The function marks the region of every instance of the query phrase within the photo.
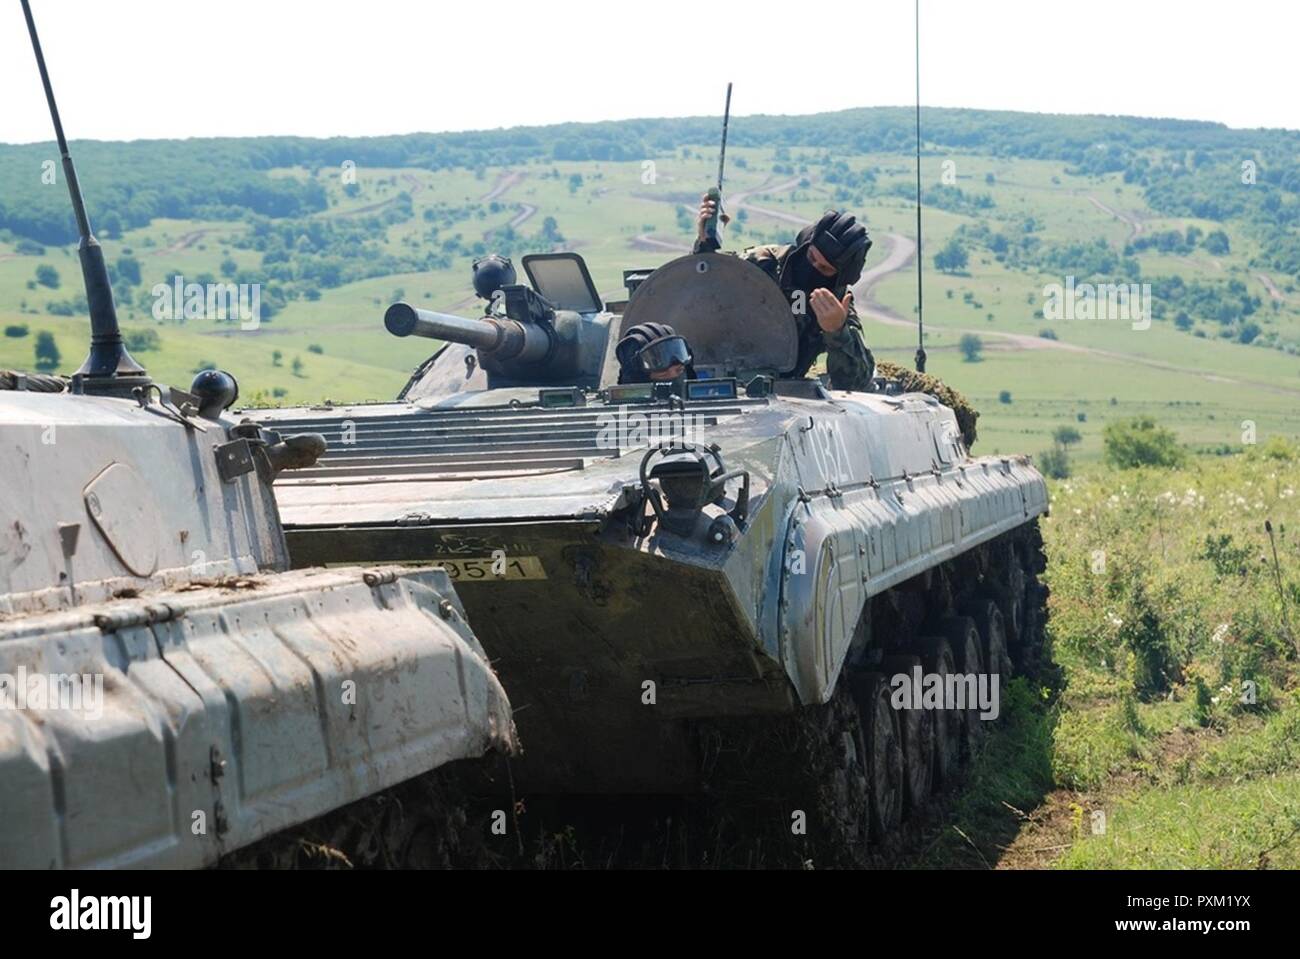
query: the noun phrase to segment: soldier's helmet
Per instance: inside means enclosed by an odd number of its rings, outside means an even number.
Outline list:
[[[510,259],[496,254],[490,254],[476,260],[472,263],[474,289],[479,297],[490,301],[495,293],[504,286],[515,284],[517,280],[516,272]]]
[[[620,364],[619,383],[642,383],[657,379],[678,364],[691,374],[692,355],[687,341],[669,325],[651,322],[633,326],[616,345],[615,352]]]
[[[851,285],[859,279],[866,255],[872,245],[866,227],[857,222],[855,215],[828,209],[817,223],[801,232],[798,243],[810,242],[837,270],[837,276],[841,284]]]

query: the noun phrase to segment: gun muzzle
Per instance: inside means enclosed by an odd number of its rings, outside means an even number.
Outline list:
[[[503,318],[470,318],[420,309],[400,301],[389,307],[384,316],[385,327],[393,335],[402,337],[414,335],[471,346],[499,361],[536,362],[546,359],[551,347],[550,333],[541,326]]]

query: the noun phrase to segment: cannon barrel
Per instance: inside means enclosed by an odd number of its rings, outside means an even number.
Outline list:
[[[412,334],[428,338],[459,343],[473,347],[499,361],[536,362],[545,359],[551,348],[551,338],[547,329],[531,323],[521,323],[512,319],[487,317],[470,318],[420,309],[400,301],[389,307],[384,316],[385,327],[392,335],[405,337]]]

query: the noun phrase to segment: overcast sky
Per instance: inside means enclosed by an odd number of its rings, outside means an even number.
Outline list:
[[[861,106],[910,104],[913,100],[913,29],[911,0],[710,3],[669,0],[494,0],[490,2],[210,0],[31,0],[66,129],[73,140],[286,134],[363,135],[488,128],[553,122],[718,113],[726,80],[734,80],[733,115],[807,113]],[[1297,70],[1298,0],[1231,3],[1192,0],[922,0],[922,101],[928,105],[1208,119],[1239,127],[1300,127],[1300,77]],[[52,135],[18,2],[6,0],[0,6],[0,143],[50,140]]]

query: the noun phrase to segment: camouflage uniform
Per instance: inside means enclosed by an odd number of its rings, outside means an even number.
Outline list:
[[[865,342],[862,325],[851,300],[846,322],[838,333],[825,332],[818,324],[808,293],[798,288],[786,268],[794,256],[805,256],[809,243],[809,230],[800,233],[795,244],[748,247],[740,256],[761,269],[779,285],[790,301],[798,332],[798,357],[794,368],[782,374],[788,378],[803,378],[821,353],[827,353],[826,365],[832,389],[866,391],[874,373],[875,361]],[[693,253],[717,251],[709,240],[696,240]],[[836,276],[831,292],[841,301],[847,288]]]

